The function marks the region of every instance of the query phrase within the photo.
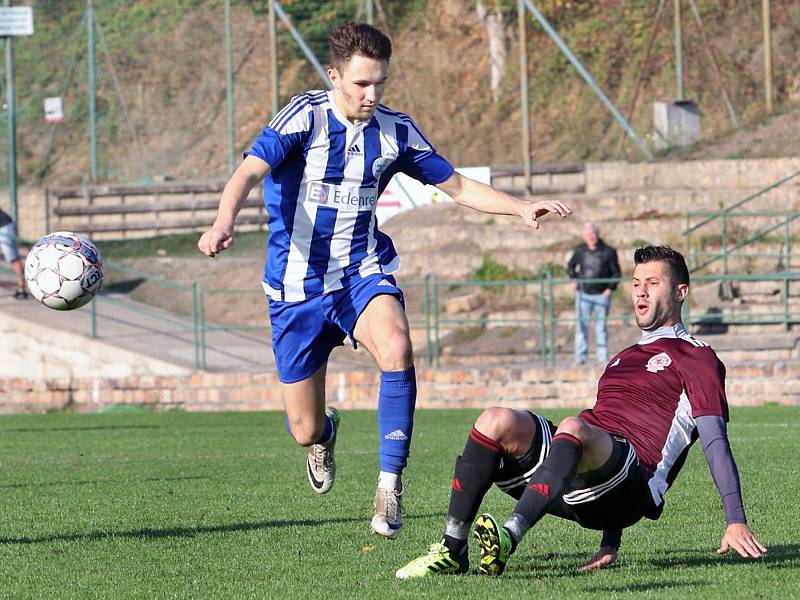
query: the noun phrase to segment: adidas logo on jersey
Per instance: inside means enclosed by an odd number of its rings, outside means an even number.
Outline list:
[[[402,430],[398,429],[394,431],[385,435],[383,439],[398,441],[407,440],[408,437]]]
[[[363,154],[360,148],[357,144],[353,144],[347,151],[348,156],[362,156]]]

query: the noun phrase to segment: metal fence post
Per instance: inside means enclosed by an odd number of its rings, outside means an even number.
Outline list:
[[[440,346],[439,325],[439,297],[437,280],[435,274],[431,278],[432,287],[433,309],[434,331],[434,362],[436,367],[440,367],[440,356],[441,350]]]
[[[202,281],[198,281],[198,296],[200,343],[200,358],[201,368],[205,370],[207,368],[206,353],[206,327],[204,305],[204,290]]]
[[[554,290],[552,273],[547,270],[546,275],[548,288],[549,306],[550,345],[549,352],[550,350],[551,366],[555,367],[556,359],[555,328],[556,323],[555,308]]]
[[[199,338],[199,324],[198,301],[198,282],[194,281],[192,284],[192,306],[193,328],[194,356],[195,369],[200,369]]]
[[[547,367],[547,340],[546,317],[545,283],[545,279],[543,277],[539,279],[540,289],[540,330],[541,346],[540,355],[543,366]]]
[[[91,321],[91,338],[96,339],[97,337],[97,314],[96,310],[97,298],[95,297],[91,302],[91,309],[90,313]]]
[[[430,274],[426,274],[424,280],[424,305],[423,307],[425,319],[426,345],[426,357],[428,366],[433,366],[433,351],[431,335],[431,314],[430,283],[432,275]]]
[[[727,212],[722,212],[722,227],[721,248],[723,255],[723,262],[724,274],[727,275],[729,274],[728,253],[728,237],[727,216]]]

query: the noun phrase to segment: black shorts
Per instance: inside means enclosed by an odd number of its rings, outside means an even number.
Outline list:
[[[641,468],[634,448],[624,437],[612,435],[613,443],[612,454],[608,461],[597,470],[575,476],[568,484],[562,496],[548,512],[556,516],[574,521],[587,528],[600,530],[625,528],[637,522],[643,517],[657,518],[660,512],[654,505],[648,484],[646,472]],[[530,412],[537,428],[531,446],[524,456],[518,459],[504,457],[495,482],[500,489],[515,498],[520,498],[532,476],[547,456],[556,427],[552,422]]]

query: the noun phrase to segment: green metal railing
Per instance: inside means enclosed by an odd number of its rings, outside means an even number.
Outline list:
[[[738,210],[763,195],[786,184],[800,175],[799,170],[758,191],[739,200],[719,211],[686,211],[685,242],[685,255],[690,268],[694,273],[719,261],[723,261],[723,273],[730,274],[729,262],[732,257],[766,258],[775,257],[781,259],[791,254],[791,235],[789,231],[790,225],[796,221],[800,214],[796,212],[744,211]],[[785,232],[784,248],[789,248],[782,253],[771,254],[757,253],[744,253],[738,251],[762,240],[771,233],[783,227]],[[753,219],[762,217],[783,218],[781,222],[770,224],[752,233],[743,240],[737,240],[731,245],[733,236],[731,230],[739,219]],[[721,231],[720,236],[721,251],[715,252],[695,251],[693,239],[703,235],[702,231],[707,231],[710,225],[719,223]],[[692,224],[693,218],[702,218],[698,223]],[[699,258],[703,262],[696,262]]]
[[[415,290],[421,290],[421,313],[409,311],[409,325],[425,330],[425,360],[428,365],[438,366],[443,352],[444,335],[462,328],[478,327],[482,330],[491,325],[505,326],[511,328],[530,327],[537,342],[530,354],[530,361],[552,366],[556,364],[558,328],[573,327],[577,320],[574,312],[575,280],[564,277],[554,277],[547,271],[541,277],[527,280],[492,281],[461,281],[441,280],[429,273],[422,281],[402,282],[407,297]],[[111,268],[118,268],[171,290],[173,302],[181,301],[175,294],[186,294],[190,303],[189,315],[183,317],[102,292],[89,306],[91,313],[91,337],[98,337],[98,303],[116,305],[192,332],[195,368],[208,369],[207,333],[217,331],[241,331],[268,330],[268,326],[209,323],[206,317],[206,303],[209,298],[245,294],[262,295],[260,288],[242,289],[206,289],[200,280],[187,284],[180,284],[158,276],[148,276],[120,264],[111,264]],[[734,284],[738,282],[776,282],[781,297],[774,310],[761,311],[745,310],[733,313],[713,312],[698,313],[690,301],[685,303],[683,319],[687,326],[712,323],[722,325],[755,324],[777,324],[788,330],[792,325],[800,323],[800,302],[793,304],[789,298],[800,298],[800,294],[790,295],[790,284],[800,281],[800,273],[779,272],[762,274],[692,275],[693,285],[704,283]],[[482,310],[454,315],[445,313],[444,307],[448,299],[470,290],[480,290],[486,297]],[[606,318],[611,322],[634,323],[628,300],[619,299],[611,304],[615,310]],[[509,297],[515,309],[530,310],[531,317],[486,315],[501,312]],[[619,279],[585,279],[585,283],[619,283]],[[0,266],[2,272],[11,272],[6,267]],[[616,296],[627,295],[617,291]]]

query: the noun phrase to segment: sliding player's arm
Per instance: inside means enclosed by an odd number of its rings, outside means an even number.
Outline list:
[[[517,199],[510,195],[499,191],[487,185],[464,176],[454,171],[448,179],[437,184],[437,187],[452,197],[457,203],[485,213],[519,216],[526,225],[537,230],[539,226],[537,219],[545,214],[552,213],[565,217],[573,212],[568,206],[558,200],[549,200],[534,202],[529,202]]]
[[[216,218],[212,227],[202,235],[197,245],[199,250],[208,256],[213,257],[220,252],[230,247],[234,241],[234,225],[236,217],[243,206],[252,188],[260,182],[270,171],[270,166],[264,160],[252,155],[248,155],[233,174],[223,190]]]
[[[594,556],[580,567],[581,570],[589,570],[607,567],[613,564],[616,560],[621,543],[622,531],[620,528],[615,530],[604,530],[599,550]]]
[[[730,549],[735,550],[740,556],[758,558],[768,550],[758,540],[747,524],[742,498],[741,489],[738,471],[729,443],[725,418],[716,416],[700,416],[696,420],[701,442],[712,476],[720,494],[725,514],[727,527],[718,550],[718,554],[724,554]]]

